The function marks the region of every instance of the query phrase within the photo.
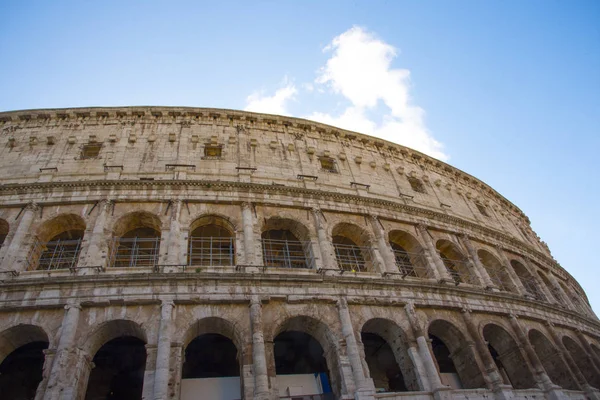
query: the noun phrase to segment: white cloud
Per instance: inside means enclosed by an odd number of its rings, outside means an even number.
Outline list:
[[[420,151],[441,160],[446,160],[450,157],[444,153],[442,144],[434,138],[427,128],[424,120],[425,110],[411,103],[410,92],[410,71],[403,69],[392,69],[391,64],[398,54],[397,49],[360,27],[354,27],[334,38],[322,51],[332,54],[325,65],[320,69],[314,83],[301,84],[302,93],[317,95],[329,94],[344,99],[349,105],[342,111],[336,114],[315,111],[303,117],[308,119],[385,139]],[[246,110],[282,115],[291,115],[287,108],[289,101],[295,99],[298,92],[296,86],[285,78],[282,87],[272,96],[267,96],[262,92],[256,92],[248,96]],[[371,115],[380,115],[376,119]]]
[[[410,71],[403,69],[391,69],[391,63],[397,55],[397,50],[392,46],[382,41],[361,27],[353,27],[335,38],[323,51],[333,53],[324,66],[320,70],[315,83],[328,86],[334,93],[342,95],[351,103],[341,114],[335,116],[327,113],[314,112],[306,118],[375,136],[410,147],[442,160],[447,160],[448,156],[443,151],[443,145],[433,137],[426,127],[424,120],[425,111],[410,102]],[[381,102],[387,107],[380,122],[375,121],[367,116],[367,111],[378,110]]]
[[[263,92],[256,92],[247,97],[247,104],[244,110],[249,111],[265,113],[281,115],[291,115],[287,109],[287,105],[288,101],[293,99],[297,93],[297,89],[293,83],[289,83],[286,78],[284,81],[285,86],[278,89],[273,96],[265,96]]]

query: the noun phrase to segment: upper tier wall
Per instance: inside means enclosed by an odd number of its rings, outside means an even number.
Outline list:
[[[528,218],[516,207],[484,183],[449,165],[408,148],[376,138],[300,119],[229,110],[161,107],[129,107],[125,108],[92,108],[18,111],[0,113],[0,183],[7,184],[59,181],[117,179],[122,180],[171,180],[175,179],[237,181],[310,188],[395,201],[452,215],[505,233],[550,257],[548,248],[531,229]],[[205,152],[207,146],[221,147],[221,157],[211,157]],[[330,172],[322,168],[322,158],[330,159],[336,172]],[[85,153],[91,143],[101,146],[98,156]]]

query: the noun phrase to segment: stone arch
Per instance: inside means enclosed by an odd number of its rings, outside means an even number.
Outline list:
[[[220,215],[212,214],[207,214],[195,219],[190,225],[188,243],[188,265],[205,266],[228,266],[235,265],[235,255],[236,229],[229,219]]]
[[[488,347],[501,375],[503,376],[504,380],[509,382],[515,389],[536,388],[536,382],[528,366],[528,363],[521,352],[516,340],[504,327],[494,323],[488,323],[483,327],[482,334],[483,338],[488,343]]]
[[[579,390],[579,386],[573,379],[566,364],[562,358],[560,352],[543,333],[536,329],[530,329],[528,333],[528,337],[533,347],[545,370],[552,382],[566,389]]]
[[[541,277],[542,282],[550,293],[552,297],[550,301],[554,300],[559,303],[563,303],[561,298],[558,294],[556,289],[544,272],[540,269],[539,268],[537,272],[540,279]]]
[[[9,223],[4,219],[0,218],[0,247],[2,246],[9,232],[10,228]]]
[[[380,346],[389,348],[391,355],[393,355],[393,360],[377,359],[374,353],[371,358],[367,353],[367,349],[365,347],[365,354],[371,377],[375,382],[375,387],[378,387],[377,382],[371,370],[374,362],[384,363],[390,367],[391,372],[396,373],[393,363],[395,361],[395,366],[399,369],[401,381],[396,383],[396,387],[403,386],[401,390],[396,389],[390,391],[415,391],[424,390],[418,379],[415,367],[408,351],[408,339],[403,329],[394,322],[385,318],[372,318],[365,322],[361,329],[361,337],[363,344],[363,348],[367,345],[364,341],[369,338],[365,334],[375,335],[382,340],[379,340]],[[377,353],[381,358],[385,358],[386,354]],[[386,378],[391,380],[392,377],[388,376]],[[377,349],[378,353],[382,349]]]
[[[592,350],[595,354],[597,358],[600,358],[600,346],[593,343],[590,343],[590,346]]]
[[[81,339],[79,347],[92,357],[104,344],[114,339],[124,336],[128,336],[137,338],[147,344],[147,334],[141,325],[129,319],[117,319],[115,320],[110,320],[99,324],[91,330],[89,335]]]
[[[326,361],[331,386],[336,398],[340,398],[345,389],[343,386],[343,382],[339,372],[340,368],[339,361],[340,352],[338,347],[339,339],[324,322],[312,317],[304,315],[296,315],[288,318],[283,321],[274,329],[272,339],[274,343],[280,335],[289,332],[298,332],[309,335],[317,341],[323,351],[323,355]]]
[[[562,341],[564,346],[568,350],[577,366],[585,377],[589,384],[596,388],[600,388],[600,376],[596,373],[596,369],[591,360],[591,355],[586,354],[585,350],[581,347],[577,341],[568,336],[563,336]]]
[[[356,272],[370,271],[374,271],[374,267],[373,256],[371,250],[372,239],[367,230],[357,225],[350,223],[342,222],[337,224],[332,228],[331,235],[337,261],[340,269]]]
[[[45,358],[44,350],[49,347],[49,338],[45,331],[39,326],[26,324],[20,324],[0,332],[0,393],[7,398],[34,398],[39,383],[43,380],[43,370]]]
[[[483,376],[476,359],[471,344],[466,339],[458,327],[448,321],[441,319],[436,319],[429,324],[428,331],[432,344],[434,358],[438,364],[438,369],[443,375],[445,371],[443,363],[447,363],[449,359],[452,363],[463,387],[466,388],[485,388],[486,384]],[[448,365],[448,373],[452,373],[451,366]]]
[[[86,226],[84,219],[80,216],[76,214],[60,214],[40,224],[36,230],[36,236],[32,248],[28,255],[27,260],[29,269],[49,270],[56,269],[72,269],[76,267]]]
[[[91,369],[92,364],[88,363],[79,366],[81,376],[86,378],[85,387],[86,399],[101,398],[105,397],[111,392],[118,392],[117,398],[141,398],[144,379],[147,353],[145,346],[147,342],[146,332],[139,324],[131,320],[119,319],[107,321],[98,325],[82,344],[83,351],[89,355],[95,368]]]
[[[509,292],[517,293],[518,292],[511,279],[505,267],[495,255],[484,249],[477,250],[477,255],[492,281],[500,289]]]
[[[409,233],[401,230],[391,230],[388,235],[389,242],[395,256],[396,264],[401,272],[409,276],[424,278],[428,278],[428,262],[426,258],[424,249],[420,242],[415,237]]]
[[[312,250],[309,231],[305,225],[294,219],[277,217],[271,217],[265,221],[262,227],[261,241],[264,265],[271,267],[294,268],[314,268],[314,258],[312,255]]]
[[[182,342],[185,349],[193,339],[201,335],[209,333],[219,334],[228,338],[235,344],[240,354],[242,354],[244,347],[244,343],[242,331],[236,324],[223,318],[211,316],[212,317],[205,317],[198,320],[188,327],[184,334]]]
[[[135,211],[122,216],[113,224],[113,240],[111,244],[109,265],[115,267],[154,267],[158,262],[161,232],[161,221],[159,217],[149,212],[143,211]]]
[[[543,300],[544,296],[539,288],[539,284],[527,267],[520,262],[516,260],[511,260],[510,264],[521,283],[527,292],[534,297],[539,300]]]
[[[470,272],[467,266],[467,259],[456,244],[446,239],[441,239],[436,242],[436,248],[448,272],[457,285],[464,282],[470,283]]]

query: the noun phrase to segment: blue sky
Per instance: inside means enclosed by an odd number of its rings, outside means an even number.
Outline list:
[[[0,6],[0,110],[53,107],[137,105],[168,105],[254,109],[317,119],[410,145],[442,159],[485,181],[522,209],[531,218],[533,228],[549,245],[555,258],[583,285],[596,312],[600,312],[600,268],[597,249],[600,212],[596,203],[600,190],[598,181],[600,136],[600,1],[490,1],[466,1],[315,1],[289,2],[69,1],[1,1]],[[356,58],[370,62],[353,62]]]

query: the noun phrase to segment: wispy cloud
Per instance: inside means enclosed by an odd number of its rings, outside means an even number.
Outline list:
[[[249,111],[273,114],[282,115],[291,115],[287,108],[288,101],[293,99],[298,92],[294,84],[290,82],[289,83],[286,77],[284,80],[284,86],[280,88],[271,96],[265,95],[264,91],[255,92],[247,97],[245,110]]]
[[[322,50],[331,55],[323,67],[319,69],[313,85],[317,93],[325,92],[335,97],[344,99],[348,104],[343,111],[336,113],[328,111],[315,111],[302,117],[378,137],[407,146],[442,160],[450,158],[444,153],[442,143],[435,139],[425,125],[425,111],[411,102],[410,91],[410,71],[405,69],[395,69],[390,66],[399,53],[396,48],[378,38],[372,33],[361,27],[353,27],[335,38]],[[287,102],[295,97],[298,92],[295,86],[285,81],[283,86],[271,97],[256,93],[248,97],[246,110],[288,115]],[[306,93],[312,93],[313,84],[301,85]]]

